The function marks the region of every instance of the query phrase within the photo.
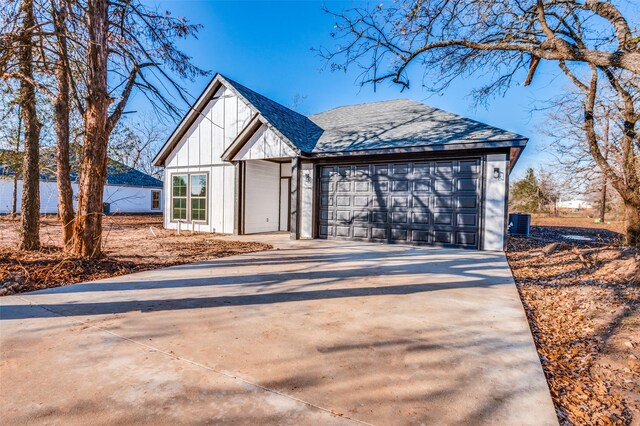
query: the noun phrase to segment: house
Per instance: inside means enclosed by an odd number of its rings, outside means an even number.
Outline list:
[[[432,245],[491,250],[504,250],[509,173],[528,141],[525,137],[413,101],[402,99],[341,107],[310,116],[301,115],[218,73],[191,108],[154,159],[154,164],[165,169],[164,227],[170,228],[182,227],[196,231],[241,234],[288,231],[293,239],[321,238]]]
[[[562,209],[566,209],[578,211],[588,209],[593,209],[594,207],[593,203],[582,199],[571,199],[567,200],[560,200],[557,204],[557,208]]]
[[[162,198],[163,185],[162,181],[114,160],[110,159],[107,168],[107,180],[103,194],[105,206],[109,213],[162,213]],[[40,213],[45,214],[56,214],[58,206],[58,193],[55,172],[55,157],[52,150],[44,150],[41,157],[40,194]],[[15,171],[7,164],[6,160],[11,153],[7,151],[0,150],[0,190],[0,214],[10,214],[13,206],[14,182]],[[78,171],[73,169],[71,174],[75,208],[77,203],[78,183]],[[22,189],[22,180],[17,179],[17,194],[16,211],[20,213]]]

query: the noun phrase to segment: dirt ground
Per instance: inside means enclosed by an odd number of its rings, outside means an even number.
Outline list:
[[[41,222],[41,237],[42,249],[37,252],[22,252],[17,250],[19,220],[11,220],[7,217],[0,218],[0,296],[10,294],[76,283],[163,267],[269,249],[269,245],[258,243],[221,240],[219,234],[213,234],[182,232],[180,236],[173,231],[162,229],[162,216],[125,216],[105,216],[103,244],[106,256],[98,260],[77,259],[67,256],[60,250],[61,240],[61,229],[56,217],[45,217]]]
[[[620,247],[621,236],[606,229],[620,229],[616,224],[594,225],[587,220],[539,218],[532,223],[558,226],[533,226],[530,239],[513,237],[509,238],[507,256],[526,310],[560,421],[564,425],[606,425],[611,424],[640,425],[640,265],[640,252]],[[577,241],[566,236],[583,236],[591,241]]]
[[[613,220],[609,219],[602,223],[595,223],[595,219],[586,217],[574,216],[551,217],[542,215],[533,215],[531,219],[531,224],[535,226],[569,227],[587,228],[594,230],[607,230],[619,233],[624,233],[624,221],[620,220]]]

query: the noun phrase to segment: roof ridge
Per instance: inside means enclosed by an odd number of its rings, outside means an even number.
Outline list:
[[[315,113],[306,117],[311,117],[333,111],[340,109],[345,108],[375,104],[387,103],[392,102],[403,101],[407,101],[417,103],[423,103],[407,98],[396,98],[392,99],[382,100],[377,101],[367,102],[356,103],[356,104],[343,105],[331,108],[330,109]],[[422,104],[425,105],[427,104]]]
[[[281,107],[296,114],[306,118],[307,116],[296,111],[270,98],[244,85],[222,74],[219,75],[226,80],[234,85],[240,86],[244,89],[253,93],[271,102],[276,104]]]

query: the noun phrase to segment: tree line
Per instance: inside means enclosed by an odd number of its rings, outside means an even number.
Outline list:
[[[22,143],[20,173],[23,184],[21,203],[20,248],[26,250],[39,250],[39,208],[40,148],[43,144],[43,115],[53,123],[56,179],[58,192],[58,213],[62,226],[64,249],[71,254],[84,257],[98,257],[102,255],[103,190],[106,180],[110,137],[121,121],[127,104],[135,91],[142,92],[158,113],[176,116],[179,112],[177,102],[187,101],[187,95],[180,81],[208,73],[194,65],[189,58],[176,44],[179,40],[195,36],[200,27],[139,0],[9,0],[0,5],[0,73],[2,77],[3,99],[7,111],[18,111],[17,141]],[[71,161],[76,161],[79,172],[77,206],[74,211],[71,171]],[[127,158],[134,163],[148,153],[148,146],[143,143],[137,158]],[[131,152],[125,141],[112,149]]]
[[[634,2],[598,0],[400,0],[392,2],[361,6],[340,10],[325,9],[336,19],[333,35],[337,45],[319,51],[333,70],[360,69],[360,84],[375,86],[388,81],[405,89],[411,87],[411,69],[424,71],[421,86],[438,94],[461,78],[484,75],[486,82],[471,93],[477,102],[487,102],[491,97],[504,95],[514,85],[532,86],[536,84],[547,84],[550,79],[563,77],[568,86],[549,101],[551,114],[547,129],[557,146],[565,165],[574,175],[588,176],[595,170],[618,193],[625,207],[627,244],[640,246],[640,139],[638,125],[640,120],[640,14]]]

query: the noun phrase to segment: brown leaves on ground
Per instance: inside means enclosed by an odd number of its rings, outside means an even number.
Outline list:
[[[270,245],[259,243],[222,239],[217,234],[182,232],[180,236],[173,231],[162,229],[162,218],[158,216],[106,216],[103,237],[106,257],[94,260],[69,257],[60,248],[60,227],[56,218],[44,218],[41,225],[41,240],[49,243],[39,251],[32,252],[16,250],[17,230],[16,222],[6,219],[0,220],[0,296],[10,294],[37,290],[116,276],[140,271],[270,249]]]
[[[635,249],[625,249],[619,246],[619,235],[602,229],[563,228],[557,227],[532,227],[532,239],[510,238],[507,255],[528,316],[534,337],[561,423],[579,425],[640,424],[640,311],[640,253]],[[565,239],[565,235],[579,235],[593,238],[588,242],[577,242]]]

